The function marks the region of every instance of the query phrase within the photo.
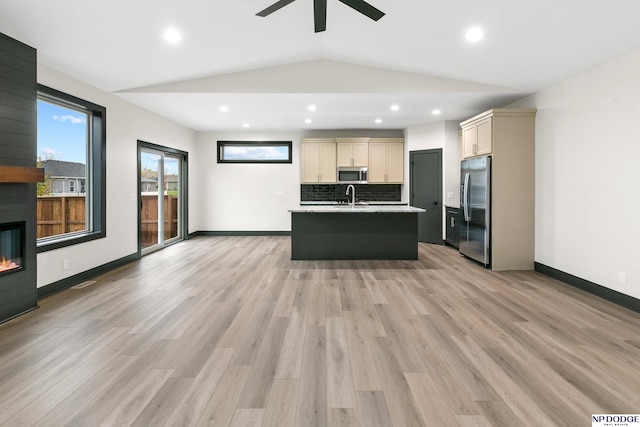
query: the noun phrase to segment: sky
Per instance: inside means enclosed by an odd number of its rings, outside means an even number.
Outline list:
[[[38,145],[37,154],[40,159],[49,159],[87,164],[87,138],[88,126],[87,121],[88,115],[82,111],[66,107],[38,99]],[[142,167],[157,171],[159,155],[150,153],[142,153]],[[165,156],[165,175],[175,174],[179,173],[179,164],[177,159]]]
[[[158,160],[160,159],[160,155],[158,154],[147,152],[143,150],[141,156],[141,160],[142,168],[157,172],[158,168]],[[178,159],[169,156],[165,156],[164,165],[164,171],[165,175],[173,175],[179,173],[179,164]]]
[[[262,146],[258,144],[254,146],[243,145],[235,146],[231,144],[224,146],[224,160],[287,160],[289,156],[289,148],[286,146],[272,146],[268,145]]]
[[[50,159],[74,162],[86,164],[87,130],[87,115],[82,112],[47,102],[42,100],[38,100],[38,156],[42,159]]]

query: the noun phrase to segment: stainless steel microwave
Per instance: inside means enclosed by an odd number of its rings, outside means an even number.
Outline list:
[[[367,167],[337,167],[337,177],[338,183],[353,184],[367,184]]]

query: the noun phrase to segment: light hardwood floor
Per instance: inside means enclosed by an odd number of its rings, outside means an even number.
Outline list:
[[[0,326],[0,424],[8,426],[182,426],[201,425],[230,426],[591,426],[591,413],[640,413],[640,315],[533,272],[491,272],[459,256],[453,248],[420,244],[420,261],[291,261],[289,237],[200,237],[165,249],[98,278],[92,286],[64,291],[40,302],[42,308]]]

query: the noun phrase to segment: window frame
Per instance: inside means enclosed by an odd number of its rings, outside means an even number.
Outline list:
[[[37,253],[53,250],[106,237],[106,108],[99,105],[52,88],[44,85],[37,84],[36,102],[41,99],[49,102],[53,102],[86,111],[90,121],[89,126],[89,140],[87,146],[88,155],[87,164],[87,171],[85,181],[85,192],[86,202],[89,206],[86,220],[87,230],[80,232],[69,233],[37,239]]]
[[[217,163],[261,164],[292,164],[292,141],[217,141]],[[258,146],[271,147],[287,147],[288,151],[288,158],[283,160],[262,160],[252,159],[248,160],[242,159],[236,160],[228,159],[224,159],[222,155],[223,148],[227,146],[252,147]]]

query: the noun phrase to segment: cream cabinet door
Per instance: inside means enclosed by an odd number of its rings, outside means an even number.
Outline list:
[[[386,143],[386,162],[387,166],[386,181],[388,183],[396,183],[400,184],[403,183],[404,175],[404,143]]]
[[[368,142],[338,142],[337,147],[337,167],[366,167],[368,164]]]
[[[353,147],[352,143],[347,143],[339,142],[337,145],[337,167],[349,167],[353,166],[352,161],[353,163]]]
[[[401,142],[371,142],[369,145],[369,156],[368,179],[368,183],[403,183],[404,175],[404,144]]]
[[[382,142],[370,142],[368,149],[369,153],[368,180],[369,183],[386,183],[386,143]]]
[[[301,183],[315,183],[319,182],[320,176],[320,143],[303,143],[301,146]]]
[[[352,148],[353,166],[358,167],[364,167],[368,166],[368,153],[369,143],[367,142],[352,143]]]
[[[477,123],[476,128],[476,138],[477,138],[475,155],[484,155],[492,153],[492,121],[491,117]]]
[[[462,158],[474,157],[475,153],[477,134],[476,126],[474,124],[469,126],[462,129]]]
[[[320,143],[320,177],[319,182],[324,183],[337,183],[336,148],[336,143]]]
[[[336,144],[329,142],[301,143],[301,183],[336,183]]]

